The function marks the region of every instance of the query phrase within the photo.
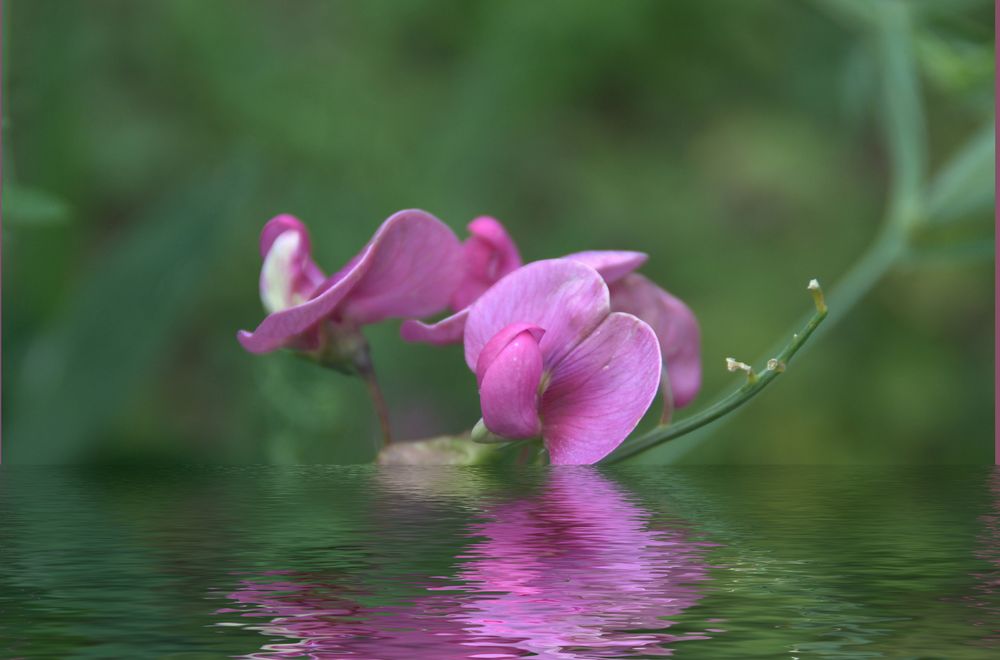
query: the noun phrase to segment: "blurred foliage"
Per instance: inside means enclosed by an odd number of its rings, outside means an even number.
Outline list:
[[[367,460],[376,431],[361,384],[286,355],[252,356],[240,350],[233,333],[259,322],[257,234],[264,221],[280,212],[292,212],[311,225],[317,261],[331,272],[353,255],[385,217],[399,208],[424,207],[459,231],[477,214],[492,214],[507,224],[528,260],[593,248],[640,248],[652,256],[642,271],[688,302],[702,321],[705,386],[696,408],[736,383],[723,368],[724,356],[759,357],[809,308],[805,281],[836,282],[876,238],[900,175],[934,221],[922,224],[905,259],[840,319],[769,391],[728,424],[707,429],[670,456],[677,461],[726,463],[989,462],[993,435],[993,132],[993,8],[987,1],[907,2],[906,34],[878,33],[880,3],[713,0],[668,2],[387,0],[366,2],[11,0],[4,4],[4,451],[8,461],[337,462]],[[368,332],[400,436],[419,437],[463,431],[478,419],[477,396],[459,350],[404,345],[390,322]],[[885,82],[884,63],[920,74],[897,89]]]

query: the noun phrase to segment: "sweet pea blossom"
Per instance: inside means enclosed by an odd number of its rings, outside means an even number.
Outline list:
[[[600,272],[609,286],[612,310],[632,314],[645,321],[654,329],[661,349],[665,370],[662,387],[667,407],[684,407],[693,401],[701,386],[700,334],[697,318],[686,304],[642,275],[632,272],[648,259],[644,253],[617,251],[592,251],[572,254],[565,258],[588,264]]]
[[[463,244],[463,279],[451,300],[451,308],[455,313],[433,324],[427,324],[411,319],[404,321],[401,327],[401,335],[405,341],[427,343],[438,346],[461,343],[469,305],[473,302],[501,278],[520,267],[523,263],[519,252],[514,242],[500,222],[490,216],[482,216],[475,219],[467,227],[471,235]]]
[[[598,461],[617,447],[637,425],[655,397],[661,374],[661,350],[651,327],[631,314],[612,311],[607,286],[598,271],[578,261],[558,259],[531,263],[501,279],[469,307],[464,330],[465,360],[478,379],[483,422],[491,433],[509,439],[543,438],[552,464],[590,464]]]
[[[473,302],[502,277],[520,267],[523,263],[517,247],[501,223],[492,217],[482,216],[475,219],[467,226],[470,236],[462,245],[465,273],[463,281],[452,297],[451,306],[453,311],[460,311]]]
[[[384,222],[361,252],[333,275],[326,277],[312,259],[308,231],[303,223],[291,215],[279,215],[266,224],[261,234],[260,249],[264,261],[260,279],[261,300],[269,314],[253,332],[240,331],[237,337],[244,348],[253,353],[266,353],[282,348],[297,349],[333,366],[350,366],[364,342],[359,333],[361,326],[393,317],[420,317],[438,312],[445,308],[464,278],[462,247],[451,229],[432,215],[420,210],[404,210],[394,214]]]
[[[665,412],[688,405],[695,398],[701,385],[700,334],[698,323],[693,313],[682,301],[641,275],[634,273],[649,257],[642,252],[602,250],[573,253],[563,258],[582,262],[598,271],[610,288],[612,310],[633,314],[649,324],[657,335],[665,368],[662,385]],[[500,222],[490,217],[480,217],[468,226],[473,236],[465,243],[466,277],[459,291],[463,293],[452,298],[452,307],[456,313],[434,324],[425,324],[415,320],[404,321],[400,334],[407,341],[443,345],[461,342],[468,313],[466,306],[521,263],[518,249]]]

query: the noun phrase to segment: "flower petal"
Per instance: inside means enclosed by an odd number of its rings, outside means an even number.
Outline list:
[[[399,332],[404,340],[439,345],[458,343],[462,341],[469,305],[477,299],[497,281],[510,272],[520,267],[522,263],[520,255],[513,241],[500,222],[488,216],[482,216],[472,221],[467,227],[471,235],[462,246],[465,265],[465,278],[451,298],[451,307],[458,312],[433,324],[427,324],[417,320],[405,320]]]
[[[402,324],[400,330],[401,337],[407,342],[421,342],[436,345],[444,345],[462,342],[464,330],[469,310],[466,308],[433,324],[426,324],[417,320],[405,320]]]
[[[480,353],[476,371],[479,384],[481,408],[485,425],[492,433],[506,438],[517,439],[537,437],[541,429],[538,413],[539,396],[538,391],[543,369],[543,361],[539,341],[545,331],[531,324],[517,323],[503,329],[489,341]]]
[[[457,238],[450,228],[432,215],[420,210],[404,210],[396,213],[385,222],[373,238],[357,267],[367,270],[344,304],[342,316],[359,324],[369,324],[391,317],[419,317],[435,313],[445,308],[462,279],[463,271],[461,247]]]
[[[436,218],[422,211],[399,211],[385,221],[362,252],[351,260],[348,265],[321,285],[313,298],[303,303],[271,314],[265,318],[253,333],[240,331],[237,337],[246,350],[255,353],[264,353],[295,344],[299,336],[321,320],[335,315],[354,324],[371,323],[390,316],[422,316],[444,308],[462,275],[460,246],[454,233]]]
[[[646,253],[630,251],[597,250],[580,252],[567,255],[563,258],[569,259],[583,263],[597,270],[609,285],[637,269],[648,260]]]
[[[308,252],[311,248],[308,231],[304,223],[294,216],[287,214],[281,214],[269,220],[262,229],[260,239],[260,252],[262,258],[266,258],[277,238],[289,230],[301,235],[303,242],[303,248]]]
[[[260,244],[263,263],[260,279],[260,292],[263,305],[269,313],[288,308],[307,300],[323,281],[324,275],[311,258],[308,230],[302,222],[290,215],[280,215],[270,220],[262,230]]]
[[[501,330],[514,323],[529,323],[545,329],[545,334],[539,343],[546,369],[552,368],[605,318],[610,310],[607,286],[595,270],[578,262],[562,259],[533,262],[502,278],[470,307],[464,334],[465,359],[470,369],[475,369],[480,353],[489,341]]]
[[[555,368],[541,401],[542,433],[552,464],[591,464],[597,462],[616,448],[637,425],[655,397],[661,374],[661,358],[656,336],[648,324],[629,314],[612,313]]]
[[[679,408],[689,404],[699,391],[701,382],[700,333],[697,320],[692,311],[680,300],[639,274],[631,274],[611,286],[612,310],[633,314],[647,322],[656,333],[666,369],[664,377],[669,379],[669,388],[665,387],[665,395],[672,392],[674,406]]]
[[[312,334],[315,330],[314,325],[325,318],[329,317],[364,274],[364,268],[359,265],[339,281],[316,297],[302,304],[270,314],[258,326],[252,333],[244,330],[237,332],[238,340],[247,351],[254,353],[266,353],[285,347],[298,347],[298,341],[304,333]],[[311,341],[309,345],[319,346],[320,341]]]
[[[465,266],[465,279],[453,295],[451,301],[452,310],[461,310],[469,305],[501,278],[522,265],[522,259],[515,244],[501,223],[492,217],[482,216],[472,221],[468,226],[470,237],[463,245],[463,254]]]
[[[524,323],[515,323],[503,329],[491,339],[480,353],[476,366],[477,384],[481,386],[484,375],[500,353],[516,338],[523,332],[529,332],[537,343],[545,333],[545,330],[532,324]]]

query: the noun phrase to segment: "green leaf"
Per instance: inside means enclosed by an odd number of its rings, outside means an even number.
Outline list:
[[[913,43],[912,25],[907,5],[897,0],[884,0],[877,4],[879,16],[878,42],[883,81],[882,122],[887,141],[891,163],[892,179],[890,193],[890,222],[906,227],[916,221],[921,200],[921,190],[926,177],[926,127]]]
[[[854,126],[858,126],[867,121],[868,116],[875,104],[876,97],[879,92],[878,72],[868,49],[859,44],[851,49],[845,59],[842,70],[840,84],[841,91],[840,95],[843,112],[850,123]]]
[[[927,159],[927,134],[914,43],[913,28],[909,6],[901,0],[881,0],[874,2],[863,0],[821,0],[820,4],[833,16],[851,25],[872,33],[875,39],[881,76],[881,121],[889,153],[892,177],[889,198],[889,224],[899,227],[908,227],[917,221],[922,201],[922,188],[926,179]]]
[[[869,0],[818,0],[818,5],[827,11],[833,18],[853,27],[868,28],[878,23],[877,7]]]
[[[957,261],[982,261],[991,259],[995,257],[995,242],[992,236],[971,240],[931,246],[918,246],[910,249],[906,254],[905,263],[913,265],[923,265],[927,264]]]
[[[133,224],[126,234],[83,279],[63,311],[49,328],[32,343],[16,378],[10,417],[11,431],[4,439],[4,462],[23,463],[59,463],[77,460],[91,439],[129,402],[131,395],[155,369],[204,287],[211,286],[209,266],[220,251],[237,203],[246,198],[251,189],[251,170],[237,161],[206,179],[201,179],[172,194]]]
[[[994,252],[994,232],[992,223],[954,222],[925,223],[912,235],[904,255],[905,262],[909,265],[921,265],[929,263],[992,259]]]
[[[941,169],[929,186],[926,212],[930,220],[936,223],[947,222],[988,211],[993,207],[995,198],[995,127],[992,119],[988,125],[975,134]]]
[[[65,223],[70,218],[69,206],[62,200],[44,191],[11,182],[5,182],[3,186],[3,201],[4,221],[14,226],[47,226]]]
[[[376,461],[381,465],[477,465],[489,462],[498,454],[497,445],[485,445],[474,442],[467,436],[442,436],[424,440],[396,442],[381,450]]]

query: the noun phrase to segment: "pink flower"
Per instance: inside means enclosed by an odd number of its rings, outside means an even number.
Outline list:
[[[483,422],[492,433],[510,439],[542,437],[553,464],[589,464],[598,461],[618,446],[636,426],[655,397],[661,373],[661,355],[655,334],[647,324],[631,314],[611,311],[608,288],[598,271],[577,261],[558,259],[532,263],[503,278],[469,307],[464,332],[465,359],[478,378]]]
[[[452,297],[450,305],[454,312],[465,308],[480,296],[502,277],[522,266],[522,260],[516,246],[501,223],[491,217],[483,216],[475,219],[467,227],[471,235],[463,245],[463,255],[465,267],[465,276],[462,283]]]
[[[660,346],[664,367],[662,386],[666,404],[678,408],[686,406],[694,400],[701,386],[700,332],[697,320],[690,308],[683,302],[640,274],[630,273],[620,279],[608,281],[613,311],[630,313],[645,321],[654,329]]]
[[[643,276],[633,272],[646,261],[647,257],[644,253],[621,251],[590,251],[571,254],[565,257],[591,266],[600,272],[609,286],[613,311],[630,313],[647,322],[655,331],[661,350],[665,371],[663,382],[664,395],[677,409],[687,405],[696,397],[701,385],[700,334],[697,320],[692,311],[683,302]]]
[[[463,279],[462,248],[453,232],[437,218],[421,210],[406,210],[395,213],[384,222],[363,250],[332,276],[326,277],[311,258],[309,235],[304,223],[289,215],[276,216],[266,224],[261,235],[261,253],[264,261],[260,281],[261,299],[269,314],[253,332],[240,331],[237,337],[245,349],[254,353],[264,353],[287,347],[310,353],[335,362],[350,358],[356,347],[360,327],[392,317],[419,317],[435,313],[445,308]]]
[[[629,251],[588,251],[571,254],[564,258],[582,262],[598,271],[610,288],[612,310],[633,314],[649,324],[656,333],[664,363],[663,392],[667,409],[683,407],[694,399],[701,387],[700,334],[697,318],[683,302],[644,277],[634,273],[648,258],[645,253]],[[456,313],[434,324],[426,324],[413,320],[405,321],[401,329],[404,340],[441,345],[461,342],[468,312],[462,307],[469,304],[505,275],[519,267],[521,260],[517,248],[501,224],[493,218],[482,217],[469,224],[473,236],[465,243],[466,263],[466,279],[451,303]]]

